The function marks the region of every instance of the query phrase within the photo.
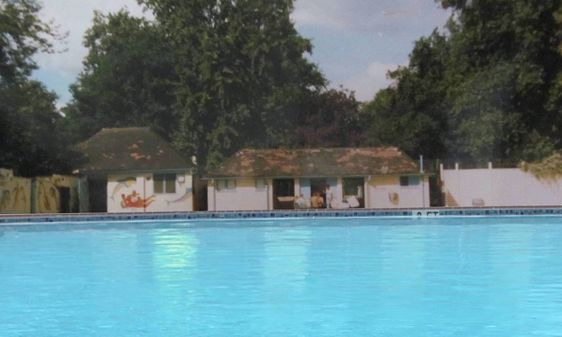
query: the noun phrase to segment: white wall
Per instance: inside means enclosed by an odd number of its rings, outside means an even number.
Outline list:
[[[429,190],[428,177],[426,176],[420,179],[420,185],[400,187],[400,181],[399,176],[376,176],[365,184],[367,188],[366,199],[366,208],[396,208],[419,207],[429,207]],[[254,178],[240,178],[236,180],[236,188],[218,190],[216,187],[216,180],[210,180],[208,186],[208,209],[211,211],[215,210],[219,211],[238,210],[273,210],[272,179],[267,179],[267,185],[265,189],[257,190]],[[341,201],[343,192],[342,185],[342,178],[334,178],[330,180],[331,189],[335,200]],[[298,191],[304,179],[295,178],[295,191]],[[396,203],[392,202],[390,196],[393,192],[399,195]],[[304,194],[302,188],[300,192]]]
[[[236,187],[233,189],[226,189],[218,190],[216,187],[216,181],[213,180],[209,181],[208,190],[208,208],[210,211],[247,210],[265,210],[272,209],[272,183],[271,179],[266,179],[266,187],[257,189],[255,179],[251,178],[240,178],[236,179]]]
[[[485,169],[458,169],[442,170],[441,178],[443,182],[443,192],[447,194],[446,198],[447,202],[446,206],[453,206],[468,207],[479,204],[477,198],[482,200],[485,206],[545,206],[560,205],[562,201],[562,179],[556,180],[539,180],[533,174],[525,172],[517,168],[500,169],[489,168]]]
[[[416,186],[400,186],[400,176],[374,176],[367,183],[366,208],[401,208],[424,207],[429,207],[429,185],[427,176],[420,177],[420,184]]]
[[[166,193],[158,194],[154,193],[154,182],[152,173],[138,174],[140,173],[130,174],[109,175],[107,186],[107,208],[108,212],[157,212],[180,211],[193,211],[193,193],[192,176],[188,173],[176,173],[175,188],[175,193]],[[146,201],[144,203],[145,207],[127,207],[123,202],[123,196],[131,195],[134,191],[139,194],[140,198]]]

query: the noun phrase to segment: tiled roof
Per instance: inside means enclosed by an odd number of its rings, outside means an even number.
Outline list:
[[[374,147],[372,148],[333,148],[311,149],[268,149],[264,150],[252,149],[244,149],[229,158],[217,169],[210,171],[208,177],[297,177],[360,176],[394,174],[414,174],[419,173],[419,165],[396,147]]]
[[[82,174],[105,172],[134,171],[185,170],[191,166],[172,148],[168,142],[148,128],[130,127],[132,128],[104,128],[89,139],[78,145],[78,150],[85,156],[85,162],[74,170]]]

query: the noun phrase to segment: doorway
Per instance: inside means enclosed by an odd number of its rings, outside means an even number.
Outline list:
[[[90,207],[89,212],[107,212],[107,178],[97,178],[95,179],[88,179],[88,186]]]
[[[294,198],[295,194],[294,185],[294,179],[273,179],[273,209],[294,209]]]
[[[60,197],[59,201],[59,205],[60,213],[70,213],[71,211],[70,198],[70,188],[68,187],[58,187]]]

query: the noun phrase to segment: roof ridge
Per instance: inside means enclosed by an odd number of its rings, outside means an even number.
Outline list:
[[[330,150],[362,150],[385,149],[390,149],[398,151],[402,151],[398,147],[394,146],[383,145],[381,146],[355,147],[325,147],[303,148],[243,148],[238,151],[238,153],[243,152],[250,152],[248,151],[257,152],[283,151],[307,151]]]

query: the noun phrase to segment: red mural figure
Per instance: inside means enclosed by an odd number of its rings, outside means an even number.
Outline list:
[[[144,199],[140,197],[140,195],[134,190],[133,189],[132,193],[126,196],[123,194],[120,196],[122,197],[121,206],[123,208],[147,208],[151,203],[155,201],[154,196],[150,196],[150,197]]]

